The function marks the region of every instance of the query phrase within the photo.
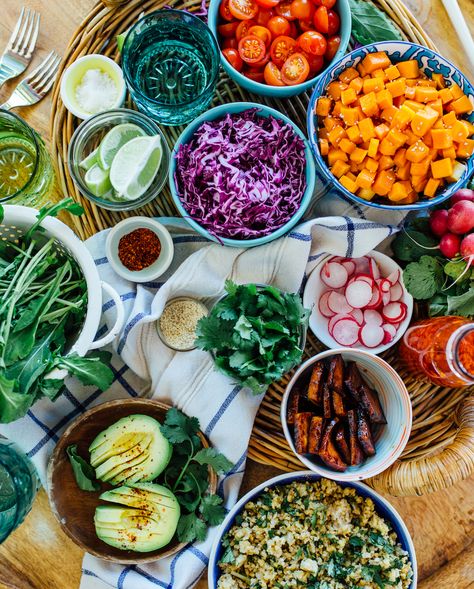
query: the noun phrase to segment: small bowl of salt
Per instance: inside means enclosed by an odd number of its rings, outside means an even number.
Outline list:
[[[121,68],[111,58],[98,54],[90,54],[78,59],[66,69],[62,76],[60,90],[61,98],[65,106],[72,114],[81,119],[86,119],[98,113],[106,111],[120,107],[124,103],[126,92],[126,86]]]

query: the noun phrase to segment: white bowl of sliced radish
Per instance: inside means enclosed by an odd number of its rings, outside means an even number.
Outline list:
[[[312,308],[309,324],[312,331],[319,340],[330,348],[346,347],[365,350],[374,354],[379,354],[394,345],[401,337],[408,327],[413,312],[413,299],[404,286],[401,268],[389,256],[373,250],[369,255],[359,258],[347,258],[328,255],[314,269],[309,277],[305,288],[303,300],[305,308]]]

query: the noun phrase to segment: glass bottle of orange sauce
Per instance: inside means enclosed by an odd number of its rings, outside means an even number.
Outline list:
[[[400,344],[400,354],[408,368],[412,371],[427,376],[435,385],[454,387],[461,387],[474,384],[474,322],[464,317],[456,316],[444,316],[419,321],[409,327]]]

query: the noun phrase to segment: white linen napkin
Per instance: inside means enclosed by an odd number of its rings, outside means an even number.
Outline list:
[[[44,482],[47,461],[54,445],[69,422],[94,405],[116,398],[135,396],[151,396],[172,403],[188,414],[199,418],[201,428],[213,444],[233,462],[234,467],[218,484],[227,510],[235,503],[244,470],[248,443],[255,415],[261,399],[231,382],[229,378],[215,371],[210,355],[199,350],[184,353],[174,352],[164,346],[156,333],[155,322],[169,298],[187,294],[200,298],[209,306],[222,295],[225,279],[230,278],[239,283],[255,282],[272,284],[284,290],[296,292],[321,255],[327,252],[345,256],[359,257],[369,252],[397,230],[403,216],[397,213],[391,216],[384,212],[382,225],[379,212],[366,207],[360,208],[341,201],[325,197],[318,203],[322,210],[332,209],[343,215],[349,212],[353,216],[329,216],[305,222],[280,239],[264,246],[250,249],[226,248],[209,242],[190,229],[182,219],[160,219],[171,231],[175,246],[175,256],[170,270],[156,282],[138,285],[127,282],[116,275],[104,257],[104,246],[107,230],[95,235],[86,242],[97,264],[101,278],[111,283],[118,291],[125,306],[126,322],[115,346],[112,364],[116,379],[106,394],[84,386],[72,378],[66,379],[66,392],[54,404],[46,399],[38,401],[26,417],[12,424],[1,426],[0,433],[16,441],[34,462]],[[80,589],[146,589],[160,587],[171,589],[188,589],[195,585],[207,563],[215,529],[211,529],[205,542],[190,544],[173,557],[142,566],[122,566],[105,562],[89,555],[85,555]],[[110,300],[103,304],[104,320],[98,334],[105,333],[107,324],[112,325],[114,318],[114,303]]]

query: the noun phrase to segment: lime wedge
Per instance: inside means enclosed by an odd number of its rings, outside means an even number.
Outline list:
[[[111,185],[108,171],[103,170],[98,164],[94,164],[87,172],[84,178],[85,183],[89,189],[95,196],[99,197],[103,196],[111,189]]]
[[[105,135],[100,144],[97,158],[98,160],[98,164],[105,170],[109,169],[115,156],[121,147],[134,138],[144,136],[145,132],[138,126],[132,123],[124,123],[114,127]]]
[[[88,171],[93,165],[97,163],[98,153],[99,149],[98,147],[95,149],[86,157],[79,163],[79,166],[86,171]]]
[[[152,183],[158,172],[160,167],[162,156],[162,149],[160,135],[140,137],[131,140],[120,148],[113,160],[110,172],[110,180],[113,187],[117,193],[117,196],[126,200],[134,200],[143,195]]]

